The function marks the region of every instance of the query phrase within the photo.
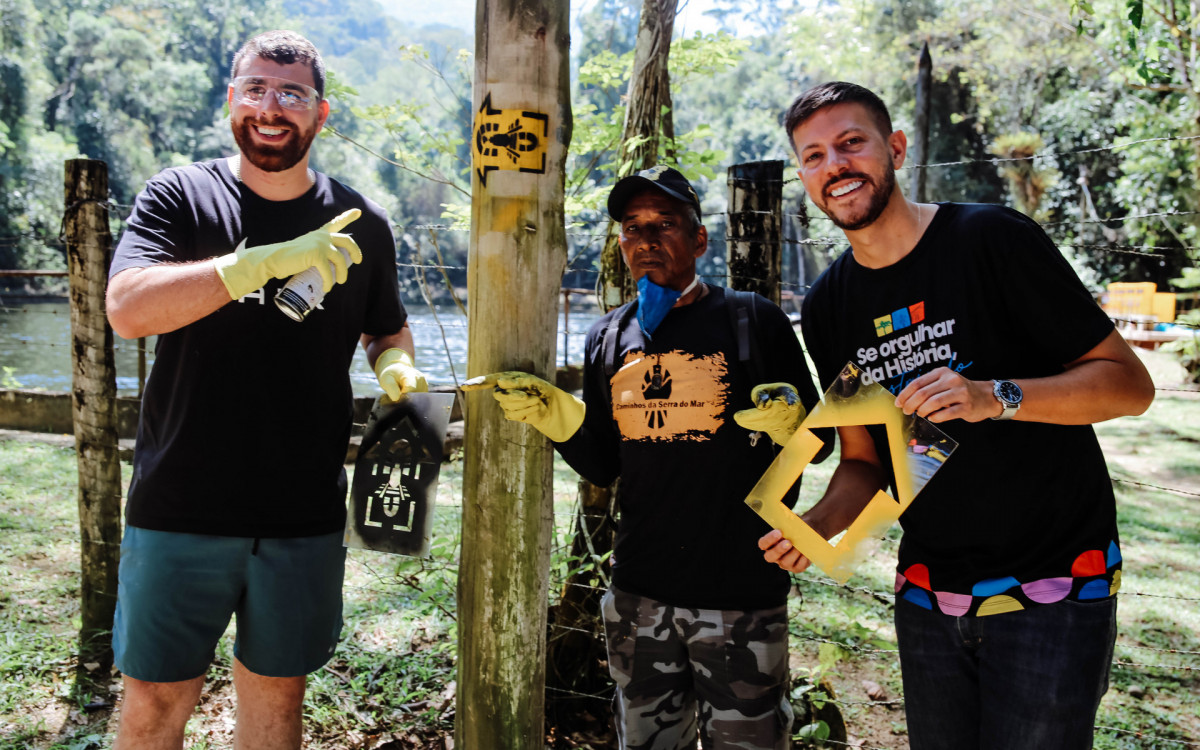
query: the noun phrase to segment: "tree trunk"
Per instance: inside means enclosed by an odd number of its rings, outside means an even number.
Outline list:
[[[728,216],[729,236],[727,259],[730,277],[729,284],[732,288],[755,292],[779,305],[781,300],[780,281],[780,269],[782,257],[782,209],[783,161],[764,161],[734,165],[728,172],[729,201]]]
[[[636,43],[633,69],[626,99],[627,109],[618,164],[618,179],[658,163],[659,144],[662,138],[674,140],[673,119],[670,115],[663,117],[663,108],[671,106],[668,64],[677,0],[644,0]],[[636,290],[621,257],[615,225],[611,224],[601,256],[601,266],[597,284],[598,300],[603,310],[609,310],[633,298]]]
[[[107,272],[112,246],[107,213],[108,184],[106,163],[78,158],[65,162],[65,233],[69,266],[73,372],[72,405],[78,464],[81,570],[80,682],[107,682],[113,659],[110,640],[116,602],[120,536],[120,502],[121,490],[116,407],[116,381],[112,332],[107,323],[104,306]]]
[[[554,612],[556,629],[547,658],[552,666],[548,678],[550,713],[557,728],[570,730],[583,715],[590,715],[601,726],[608,727],[609,702],[579,695],[594,695],[609,684],[599,661],[607,657],[599,606],[601,593],[592,582],[593,572],[579,569],[579,562],[566,582]],[[644,0],[635,50],[634,64],[627,96],[627,109],[618,167],[618,178],[657,164],[660,139],[674,140],[668,64],[677,0]],[[614,516],[619,480],[607,489],[579,480],[580,509],[572,545],[572,557],[587,560],[604,557],[612,550],[616,524]],[[603,310],[610,310],[636,297],[636,289],[620,254],[617,222],[610,222],[601,256],[596,295]],[[644,139],[643,143],[630,145],[635,139]],[[607,561],[600,568],[607,573]]]
[[[911,166],[913,170],[911,186],[911,198],[917,202],[926,202],[926,166],[929,162],[929,136],[932,89],[932,62],[928,42],[924,42],[919,56],[914,115],[915,119]]]
[[[477,0],[474,105],[472,234],[468,267],[469,303],[469,373],[478,375],[501,370],[525,370],[553,382],[558,297],[567,256],[564,211],[564,161],[571,134],[568,55],[568,4],[543,0]],[[472,395],[466,417],[462,547],[458,589],[459,634],[456,745],[463,748],[542,748],[544,744],[544,691],[548,578],[552,514],[552,450],[544,436],[524,424],[506,421],[490,393]]]

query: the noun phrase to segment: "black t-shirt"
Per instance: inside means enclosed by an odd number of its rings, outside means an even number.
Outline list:
[[[751,407],[750,392],[754,386],[748,366],[740,361],[723,288],[709,287],[709,293],[690,305],[672,309],[648,341],[634,319],[623,325],[615,354],[619,367],[606,388],[600,356],[603,334],[620,307],[597,322],[587,337],[584,383],[585,422],[575,436],[555,447],[574,469],[594,483],[606,486],[620,475],[619,499],[621,515],[614,553],[613,583],[620,589],[682,607],[745,610],[778,606],[786,600],[788,577],[781,569],[764,561],[755,541],[770,528],[743,501],[776,455],[774,443],[764,435],[752,446],[749,432],[733,422],[733,412]],[[755,298],[758,331],[754,334],[763,351],[762,382],[788,382],[796,386],[809,409],[817,398],[798,339],[785,314],[762,297]],[[785,503],[795,503],[795,487]]]
[[[1035,378],[1057,374],[1112,333],[1113,325],[1039,226],[1016,211],[988,205],[943,204],[911,254],[891,266],[873,270],[858,264],[848,249],[814,284],[803,307],[803,332],[822,384],[828,386],[847,362],[854,362],[895,394],[919,375],[944,365],[972,380]],[[1105,597],[1120,566],[1113,492],[1104,459],[1091,426],[1070,426],[1009,420],[972,423],[956,420],[937,425],[959,443],[956,451],[900,518],[905,534],[900,548],[897,585],[900,598],[955,614],[989,614],[1067,598],[1085,599]],[[881,460],[888,461],[885,436],[872,430]]]
[[[407,317],[398,296],[394,239],[381,207],[319,172],[315,186],[298,199],[275,202],[261,198],[232,177],[223,159],[166,170],[150,180],[138,198],[110,268],[110,278],[124,269],[198,260],[231,253],[242,240],[250,247],[293,239],[318,227],[349,208],[361,208],[363,215],[341,231],[352,235],[364,254],[363,262],[350,267],[347,283],[335,286],[302,323],[291,320],[276,307],[273,295],[286,280],[277,280],[183,328],[158,336],[154,364],[143,398],[126,519],[133,526],[157,530],[255,537],[305,536],[339,531],[344,525],[346,481],[343,464],[352,422],[352,393],[348,371],[360,334],[387,335],[400,331]]]

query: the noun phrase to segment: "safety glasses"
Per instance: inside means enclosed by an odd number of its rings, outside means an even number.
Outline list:
[[[312,87],[283,78],[271,76],[240,76],[232,79],[233,97],[236,102],[252,106],[260,105],[269,92],[273,92],[280,107],[287,110],[300,111],[311,110],[321,100],[318,92]]]

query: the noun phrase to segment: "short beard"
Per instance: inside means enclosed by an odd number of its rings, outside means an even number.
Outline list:
[[[894,168],[889,164],[879,190],[873,193],[866,211],[861,218],[854,221],[844,221],[838,218],[833,212],[822,209],[835,225],[844,231],[855,231],[865,228],[875,222],[886,208],[896,185]]]
[[[255,123],[254,118],[246,117],[240,124],[232,127],[234,138],[243,156],[258,169],[268,172],[281,172],[296,166],[306,155],[316,134],[315,129],[305,130],[297,128],[293,130],[294,138],[277,147],[265,147],[255,143],[250,132]]]

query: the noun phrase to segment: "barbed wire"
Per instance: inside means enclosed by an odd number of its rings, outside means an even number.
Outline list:
[[[1118,477],[1112,477],[1113,481],[1118,483],[1135,485],[1186,496],[1196,497],[1200,497],[1200,492],[1197,492],[1173,488],[1164,487],[1152,484],[1135,481]]]
[[[837,740],[827,738],[820,741],[821,743],[839,746],[849,748],[853,750],[894,750],[891,748],[864,745],[860,741],[853,744]]]
[[[1195,651],[1176,649],[1161,648],[1157,647],[1129,644],[1116,644],[1119,646],[1125,648],[1141,650],[1145,650],[1163,653],[1200,656],[1200,651]]]
[[[1142,592],[1127,592],[1123,591],[1119,592],[1123,595],[1153,598],[1169,599],[1181,601],[1200,602],[1200,597],[1189,597],[1160,594],[1154,594]]]
[[[1200,136],[1164,136],[1131,141],[1126,143],[1086,148],[1070,151],[1045,151],[1027,156],[1015,157],[1002,157],[970,159],[919,165],[915,164],[905,166],[900,169],[929,169],[978,164],[994,165],[998,164],[1025,161],[1031,161],[1055,157],[1072,156],[1109,151],[1114,152],[1137,145],[1171,141],[1191,141],[1200,138]]]
[[[840,648],[870,656],[877,657],[882,654],[899,654],[898,649],[889,649],[869,648],[855,644],[828,639],[809,635],[801,634],[796,636],[801,640],[836,646]]]
[[[1112,663],[1117,666],[1131,667],[1143,669],[1163,669],[1185,671],[1200,671],[1200,666],[1170,665],[1151,664],[1127,662],[1115,659]]]
[[[1160,136],[1101,146],[1097,146],[1067,151],[1045,151],[1027,156],[1015,157],[1002,157],[976,158],[925,164],[906,164],[898,170],[931,169],[978,164],[989,165],[1022,161],[1030,161],[1055,157],[1074,156],[1108,151],[1113,152],[1144,144],[1176,141],[1181,142],[1197,140],[1200,136]],[[727,183],[764,184],[774,184],[787,185],[801,181],[799,177],[787,177],[777,180],[762,180],[733,176],[727,176]],[[796,171],[793,163],[789,171]]]
[[[1200,747],[1200,743],[1161,737],[1134,730],[1130,730],[1116,727],[1102,726],[1098,725],[1094,727],[1094,732],[1107,732],[1130,735],[1155,742],[1163,742],[1182,745],[1192,747]]]

